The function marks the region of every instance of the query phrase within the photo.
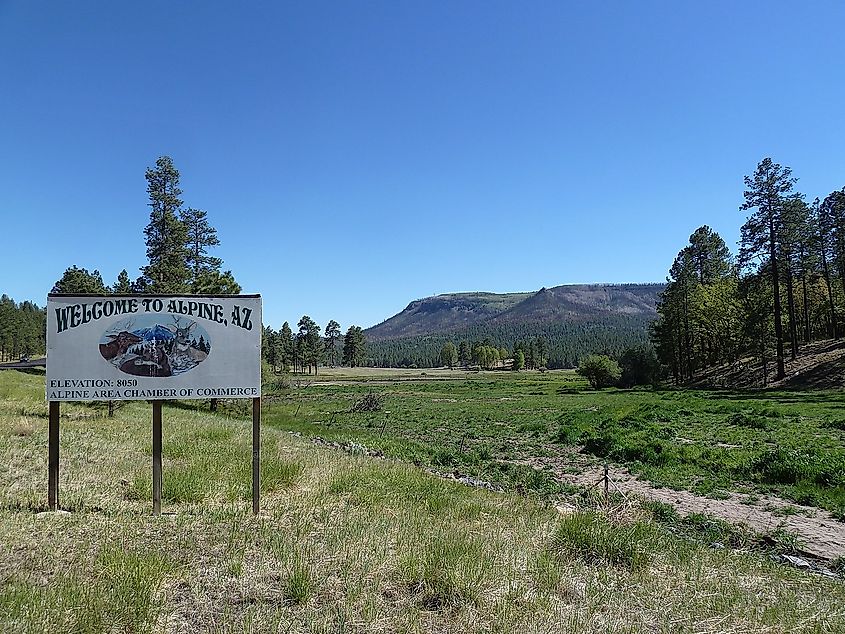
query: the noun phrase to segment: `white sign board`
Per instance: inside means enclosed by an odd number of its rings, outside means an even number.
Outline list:
[[[47,354],[46,397],[49,401],[134,400],[233,398],[255,398],[261,395],[260,355],[262,330],[261,297],[256,295],[197,296],[81,296],[49,295],[47,305]]]

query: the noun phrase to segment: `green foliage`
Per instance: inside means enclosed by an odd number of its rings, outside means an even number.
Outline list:
[[[133,285],[125,268],[119,274],[117,279],[111,290],[112,294],[121,295],[131,294],[133,291]]]
[[[330,320],[328,323],[324,332],[325,336],[325,343],[324,341],[325,352],[331,366],[334,367],[336,364],[338,356],[337,342],[341,339],[342,336],[339,323],[334,320]]]
[[[0,361],[17,360],[20,356],[42,354],[46,352],[45,330],[46,326],[46,314],[45,309],[40,308],[32,302],[24,301],[19,304],[4,294],[0,298]]]
[[[366,353],[367,343],[363,331],[360,326],[351,325],[344,336],[343,353],[343,363],[351,367],[355,367],[361,365]]]
[[[62,276],[54,285],[51,291],[53,293],[76,294],[105,294],[107,290],[100,274],[97,270],[90,272],[84,268],[79,268],[74,265],[65,270]]]
[[[660,318],[651,328],[651,336],[659,361],[669,367],[676,382],[688,379],[700,368],[720,362],[733,361],[736,357],[742,317],[736,292],[736,283],[730,252],[721,237],[704,224],[689,237],[689,244],[679,252],[671,267],[669,281],[656,308]]]
[[[624,387],[631,387],[641,385],[657,385],[661,377],[661,365],[652,346],[640,345],[626,348],[622,353],[619,360],[619,365],[621,370],[620,385]]]
[[[450,341],[445,343],[440,353],[440,359],[442,364],[449,367],[451,370],[458,361],[458,352],[454,344]]]
[[[491,565],[480,541],[467,534],[462,536],[436,531],[428,534],[421,540],[415,540],[404,553],[398,564],[399,577],[404,581],[422,607],[429,610],[441,610],[474,602],[478,597],[485,567]]]
[[[811,448],[803,449],[787,449],[780,447],[768,449],[754,456],[747,466],[748,475],[756,480],[765,484],[788,484],[793,485],[805,483],[825,487],[845,487],[845,451],[819,451]]]
[[[833,438],[822,450],[809,441],[805,426],[785,419],[781,411],[770,407],[736,405],[725,407],[721,419],[699,424],[706,425],[717,439],[733,439],[733,443],[720,442],[721,446],[713,446],[713,441],[692,443],[682,437],[692,433],[690,411],[651,402],[624,409],[615,415],[607,412],[580,410],[564,412],[558,419],[557,441],[566,444],[581,444],[588,453],[628,465],[657,483],[676,486],[683,482],[701,493],[712,493],[719,489],[731,489],[735,482],[749,482],[800,503],[827,508],[837,516],[845,515],[845,453]],[[771,448],[765,440],[774,436],[785,446]],[[820,420],[818,429],[823,428],[825,421]]]
[[[306,602],[312,592],[312,580],[310,570],[308,564],[301,555],[297,555],[290,564],[287,571],[284,587],[284,597],[286,602],[294,605],[298,605]]]
[[[479,345],[472,348],[472,361],[476,364],[485,369],[492,369],[498,365],[500,361],[500,355],[499,351],[496,347],[489,345]]]
[[[188,240],[188,229],[178,216],[182,205],[179,173],[170,157],[163,156],[156,160],[156,168],[148,168],[145,176],[147,180],[151,211],[150,220],[144,231],[147,250],[148,265],[142,268],[142,277],[139,284],[147,293],[186,293],[190,291],[191,271],[188,265],[190,254],[187,244]]]
[[[606,516],[596,512],[574,512],[561,519],[552,541],[552,551],[561,559],[577,558],[590,564],[620,566],[635,571],[640,570],[648,566],[652,558],[652,551],[655,538],[653,529],[642,522],[624,524],[610,521]]]
[[[604,355],[590,355],[582,359],[577,370],[578,374],[587,379],[593,389],[599,389],[615,385],[621,379],[621,370],[617,362]]]
[[[206,270],[200,272],[198,277],[191,281],[191,288],[193,293],[222,295],[229,294],[239,294],[242,289],[230,270],[222,272],[218,270]]]
[[[162,156],[157,159],[155,168],[148,168],[145,175],[151,210],[149,222],[144,230],[148,264],[141,269],[142,274],[132,286],[132,291],[146,293],[236,294],[242,291],[230,270],[221,272],[222,259],[209,255],[208,250],[219,245],[216,229],[209,223],[206,211],[192,208],[182,209],[182,204],[179,173],[170,157]],[[122,292],[127,292],[125,284],[119,280]]]
[[[179,218],[186,228],[187,264],[192,274],[191,292],[201,293],[206,291],[200,289],[209,285],[208,274],[218,273],[222,263],[221,259],[208,255],[208,248],[220,245],[216,230],[209,224],[206,211],[192,208],[180,211]]]
[[[299,357],[303,365],[308,365],[309,375],[313,366],[315,375],[317,372],[317,368],[323,357],[323,345],[320,335],[320,326],[315,323],[308,315],[304,315],[298,322],[299,331],[296,338],[299,345]]]
[[[447,341],[459,340],[466,343],[464,355],[458,350],[459,362],[465,366],[471,364],[471,348],[486,344],[496,348],[501,359],[501,348],[512,350],[514,355],[522,350],[528,370],[545,366],[549,368],[575,368],[579,358],[598,350],[617,356],[628,346],[648,343],[648,327],[654,317],[650,315],[632,315],[598,314],[586,319],[567,321],[484,323],[440,333],[368,341],[367,364],[379,367],[406,367],[433,368],[441,364],[439,353]]]

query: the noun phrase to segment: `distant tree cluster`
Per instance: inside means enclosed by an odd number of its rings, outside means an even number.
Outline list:
[[[797,358],[801,345],[819,339],[838,338],[843,330],[842,316],[845,312],[845,188],[808,203],[804,194],[794,190],[796,180],[789,169],[766,158],[759,163],[753,175],[745,177],[744,201],[739,210],[751,212],[741,230],[739,251],[735,259],[721,237],[705,225],[696,230],[673,262],[651,334],[661,362],[668,366],[676,382],[688,381],[701,369],[718,364],[734,362],[749,354],[761,359],[763,370],[761,382],[765,385],[773,371],[775,380],[785,378],[785,357]]]
[[[29,301],[17,303],[4,294],[0,298],[0,361],[18,360],[22,355],[43,355],[46,351],[45,337],[46,319],[46,313],[44,309]]]
[[[479,357],[473,358],[473,349],[486,345],[497,349],[499,357],[495,362],[503,362],[511,358],[515,363],[521,352],[523,365],[525,369],[550,368],[575,368],[581,358],[596,351],[617,357],[628,347],[648,343],[648,327],[653,318],[647,315],[621,315],[611,314],[595,316],[576,321],[549,323],[517,323],[492,326],[481,324],[451,333],[375,341],[368,343],[367,364],[379,367],[408,367],[431,368],[450,364],[443,357],[444,347],[449,343],[457,347],[458,364],[463,367],[483,364]]]
[[[330,366],[334,366],[338,358],[338,343],[341,338],[340,324],[334,320],[330,320],[325,329],[324,336],[320,335],[321,328],[309,315],[305,315],[297,322],[298,330],[295,334],[287,321],[277,332],[269,326],[264,327],[262,342],[262,359],[276,372],[287,372],[317,374],[319,365],[328,362]],[[343,364],[353,367],[363,364],[366,347],[366,341],[361,327],[352,325],[346,332],[340,352]]]

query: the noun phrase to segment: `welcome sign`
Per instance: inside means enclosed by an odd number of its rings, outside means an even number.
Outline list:
[[[62,295],[50,294],[47,303],[47,357],[46,400],[52,401],[200,399],[213,398],[255,398],[261,395],[260,353],[262,330],[261,297],[256,295],[194,296],[148,296]]]

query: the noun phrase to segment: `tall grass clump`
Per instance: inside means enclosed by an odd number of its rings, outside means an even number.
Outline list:
[[[113,623],[116,629],[123,631],[136,631],[152,625],[157,618],[160,605],[156,595],[166,573],[172,569],[170,562],[159,554],[152,552],[127,552],[118,547],[106,547],[99,555],[97,565],[100,570],[101,583],[108,597],[109,620]]]
[[[152,631],[162,608],[162,601],[159,592],[164,576],[173,569],[167,559],[156,553],[125,552],[117,547],[105,547],[97,558],[93,567],[84,577],[62,572],[51,578],[46,586],[23,579],[8,579],[0,590],[0,614],[4,614],[3,623],[11,631],[32,634],[46,632],[126,632],[143,633]]]
[[[612,521],[602,514],[592,511],[573,513],[562,518],[552,539],[551,549],[558,557],[579,559],[590,564],[620,566],[634,571],[643,569],[651,563],[655,531],[644,523],[623,524]]]
[[[419,535],[418,541],[409,545],[406,553],[400,560],[398,568],[400,578],[424,609],[441,610],[475,602],[478,598],[486,569],[492,567],[492,563],[484,552],[483,545],[479,540],[456,531],[437,530]]]
[[[301,555],[297,553],[292,559],[288,567],[284,581],[284,598],[287,603],[294,605],[304,604],[312,593],[312,578],[310,569],[307,560]]]

